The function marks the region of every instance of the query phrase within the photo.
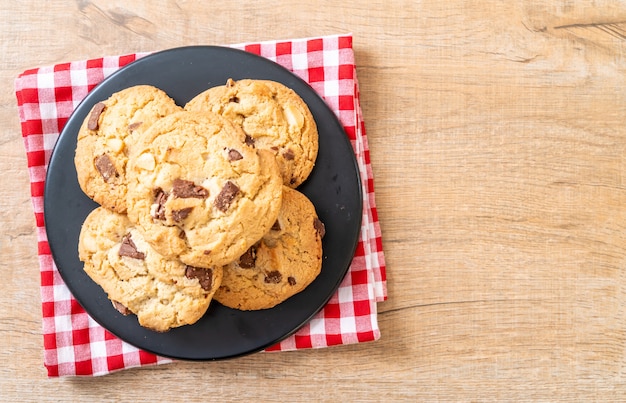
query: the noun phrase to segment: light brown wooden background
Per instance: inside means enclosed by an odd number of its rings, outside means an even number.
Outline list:
[[[626,162],[624,155],[626,144],[626,2],[602,0],[483,1],[442,0],[227,2],[94,0],[0,2],[0,187],[0,399],[7,401],[317,401],[623,401],[626,397]],[[259,354],[225,362],[201,363],[182,362],[148,369],[130,370],[95,379],[47,379],[43,368],[38,263],[26,165],[12,81],[25,68],[87,58],[195,44],[222,44],[339,33],[353,33],[388,269],[389,300],[379,305],[382,339],[375,343],[293,353]]]

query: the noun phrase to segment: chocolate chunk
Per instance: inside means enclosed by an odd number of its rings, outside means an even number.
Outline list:
[[[206,291],[210,291],[212,284],[212,269],[207,269],[190,266],[186,266],[185,276],[190,279],[198,279],[201,287]]]
[[[234,96],[229,99],[230,104],[231,103],[239,103],[240,101],[240,99],[236,96]]]
[[[186,239],[186,234],[184,230],[181,230],[178,235],[179,238],[182,239]]]
[[[279,150],[279,147],[275,146],[271,146],[273,147],[270,147],[270,149],[276,152]]]
[[[256,248],[255,246],[251,246],[239,259],[239,266],[242,268],[253,268],[255,267],[256,255]]]
[[[122,239],[122,241],[118,252],[119,256],[124,256],[137,259],[145,259],[145,254],[138,251],[136,246],[132,240],[130,233],[125,235]]]
[[[209,255],[211,252],[211,250],[204,250],[203,253],[205,255]]]
[[[195,185],[194,182],[177,178],[173,182],[173,186],[172,193],[175,197],[182,198],[204,198],[208,197],[208,190],[200,186]]]
[[[104,110],[106,106],[104,103],[100,102],[96,104],[95,104],[91,111],[88,121],[87,126],[89,130],[98,130],[99,126],[99,117],[102,113]]]
[[[280,231],[281,229],[280,223],[277,219],[270,229],[273,231]]]
[[[285,160],[292,160],[295,158],[295,154],[294,153],[291,149],[288,149],[284,151],[283,154],[282,154]]]
[[[193,208],[192,207],[189,207],[178,210],[173,210],[172,213],[172,219],[177,222],[179,222],[185,219],[189,215]]]
[[[111,159],[106,153],[97,157],[96,158],[94,163],[96,168],[106,183],[112,178],[119,175]]]
[[[157,188],[154,193],[155,195],[155,199],[154,203],[158,204],[153,214],[153,218],[161,220],[165,220],[165,204],[169,195],[161,189]]]
[[[229,161],[235,161],[243,159],[243,157],[240,152],[234,149],[230,149],[228,153],[228,157]]]
[[[112,304],[116,310],[125,316],[132,314],[132,311],[125,306],[119,302],[114,300],[111,300]]]
[[[245,144],[247,144],[249,146],[254,147],[255,143],[254,139],[250,136],[247,133],[245,136]]]
[[[290,184],[292,185],[296,183],[297,181],[298,180],[294,177],[293,176],[290,180]]]
[[[131,123],[128,127],[128,129],[131,133],[143,124],[143,122],[133,122],[135,123]]]
[[[282,274],[278,271],[272,271],[268,273],[267,272],[265,279],[265,283],[272,283],[277,284],[278,282],[279,284],[282,279]]]
[[[320,218],[315,218],[313,223],[314,227],[320,236],[320,238],[323,238],[325,235],[325,226],[321,220],[318,219]]]
[[[216,198],[214,202],[215,205],[220,211],[225,212],[230,206],[232,202],[235,198],[239,192],[239,188],[231,181],[227,181],[226,183]]]
[[[289,285],[293,286],[297,283],[295,278],[291,276],[290,277],[289,275],[288,280]]]

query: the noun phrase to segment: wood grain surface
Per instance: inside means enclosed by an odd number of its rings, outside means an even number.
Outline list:
[[[2,173],[0,205],[0,363],[0,398],[4,401],[519,401],[626,401],[626,129],[626,4],[622,1],[564,1],[434,0],[197,2],[191,1],[36,1],[0,2],[0,169]],[[27,170],[13,86],[14,77],[27,68],[80,59],[197,44],[221,44],[312,36],[352,32],[388,269],[389,300],[378,305],[382,338],[377,342],[309,351],[258,354],[230,361],[201,363],[187,362],[121,372],[97,378],[47,379],[43,363],[37,246]]]

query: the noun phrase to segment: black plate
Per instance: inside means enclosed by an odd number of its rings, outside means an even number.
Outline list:
[[[62,277],[74,296],[91,316],[105,328],[125,341],[142,349],[171,358],[195,360],[212,360],[234,357],[262,350],[286,338],[307,322],[322,308],[337,289],[346,273],[355,251],[361,224],[362,200],[359,172],[351,146],[338,119],[318,94],[304,81],[279,65],[259,56],[231,48],[210,46],[191,46],[162,51],[142,58],[117,71],[91,91],[70,117],[53,151],[47,173],[44,203],[44,214],[48,239],[53,257]],[[248,312],[234,310],[213,302],[205,316],[195,324],[174,329],[165,333],[157,333],[139,326],[135,316],[122,316],[112,306],[103,290],[86,275],[78,258],[77,247],[81,226],[85,218],[97,205],[86,196],[79,187],[73,160],[78,128],[94,104],[127,87],[142,84],[153,85],[162,89],[181,106],[207,88],[224,84],[228,78],[239,79],[248,78],[278,81],[295,90],[309,106],[315,118],[319,132],[319,152],[315,167],[310,177],[299,189],[311,199],[328,231],[323,241],[323,268],[317,279],[305,290],[272,309]]]

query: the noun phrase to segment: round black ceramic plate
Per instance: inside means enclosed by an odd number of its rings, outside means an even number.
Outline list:
[[[346,273],[356,248],[361,223],[362,199],[359,172],[351,146],[339,121],[318,94],[305,82],[284,68],[264,58],[237,49],[209,46],[191,46],[158,52],[140,59],[117,71],[92,90],[74,112],[63,130],[52,154],[47,174],[44,202],[44,214],[48,239],[53,257],[63,279],[75,297],[90,315],[105,328],[125,341],[142,349],[167,357],[192,360],[212,360],[234,357],[259,351],[276,343],[292,334],[309,320],[322,308],[337,289]],[[181,106],[205,89],[225,83],[228,78],[268,79],[280,82],[296,91],[310,107],[319,129],[319,152],[315,167],[309,179],[298,189],[310,198],[327,229],[323,243],[323,266],[319,277],[305,290],[272,309],[246,312],[227,308],[214,301],[205,316],[195,324],[157,333],[139,326],[135,316],[123,316],[116,311],[101,288],[86,275],[78,258],[77,246],[81,225],[88,214],[97,206],[80,190],[73,161],[78,129],[94,104],[125,88],[144,83],[161,88]]]

